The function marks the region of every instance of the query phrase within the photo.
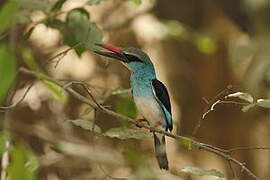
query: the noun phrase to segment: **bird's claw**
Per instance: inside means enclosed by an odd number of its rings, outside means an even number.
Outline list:
[[[149,122],[145,119],[137,119],[135,120],[136,122],[136,126],[140,128],[144,127],[142,125],[145,121],[149,126]]]

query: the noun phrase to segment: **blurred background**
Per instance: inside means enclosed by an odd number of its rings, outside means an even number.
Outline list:
[[[219,104],[203,121],[196,134],[193,132],[207,105],[202,98],[211,99],[231,83],[233,92],[241,91],[250,93],[255,99],[262,98],[267,99],[270,95],[270,34],[269,23],[270,2],[266,0],[188,0],[62,0],[23,0],[11,1],[0,1],[0,54],[1,62],[11,59],[0,65],[0,102],[3,107],[23,100],[12,108],[1,109],[0,117],[2,130],[0,144],[2,159],[8,146],[10,159],[6,170],[2,167],[2,173],[6,171],[10,179],[86,180],[91,179],[145,179],[202,180],[216,179],[214,177],[194,175],[180,171],[183,167],[193,166],[205,169],[215,169],[223,173],[228,180],[233,179],[233,175],[227,161],[213,154],[195,149],[188,149],[174,139],[166,138],[170,171],[159,171],[153,152],[153,141],[146,130],[134,127],[128,123],[95,111],[67,94],[56,85],[28,75],[17,73],[20,67],[25,67],[62,81],[85,81],[97,101],[112,110],[132,118],[141,117],[136,112],[129,89],[129,72],[122,64],[96,55],[92,52],[95,48],[92,44],[99,42],[124,47],[138,47],[150,56],[155,66],[159,78],[168,88],[171,100],[174,125],[173,133],[194,138],[198,141],[226,149],[242,146],[270,146],[270,117],[269,110],[258,107],[253,108],[246,112],[241,112],[241,106],[233,104]],[[247,150],[233,153],[234,157],[243,163],[259,177],[266,180],[270,178],[270,150]],[[129,127],[144,132],[142,137],[115,139],[120,128]],[[233,165],[239,180],[249,179],[246,173],[242,172],[240,167]],[[72,85],[77,91],[87,96],[86,92],[77,85]],[[29,86],[31,87],[26,96],[22,99]],[[95,123],[96,133],[91,132]]]

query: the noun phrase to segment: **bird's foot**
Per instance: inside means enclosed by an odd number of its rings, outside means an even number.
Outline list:
[[[139,124],[147,123],[149,126],[149,122],[145,119],[136,119],[135,122],[136,122],[136,126],[140,128],[141,128],[143,127]]]
[[[155,125],[150,127],[150,132],[155,132],[155,128],[156,129],[161,126],[162,126],[162,122],[158,121]]]

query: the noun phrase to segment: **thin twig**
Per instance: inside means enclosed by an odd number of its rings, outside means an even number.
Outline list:
[[[231,169],[233,176],[234,180],[237,180],[238,179],[237,176],[236,172],[231,163],[231,161],[228,161],[229,168]]]
[[[192,135],[194,136],[196,135],[198,131],[201,126],[202,122],[209,113],[214,110],[215,106],[220,103],[221,99],[225,97],[224,96],[228,94],[232,88],[232,85],[228,85],[226,88],[221,91],[214,97],[209,101],[204,97],[203,98],[204,102],[208,105],[204,108],[202,115],[199,119],[197,123],[197,124],[193,130]]]
[[[239,147],[233,148],[226,150],[227,153],[231,153],[236,151],[247,150],[270,150],[270,147],[260,146],[249,146],[247,147]]]
[[[63,51],[62,51],[49,59],[46,63],[47,64],[51,63],[55,63],[54,69],[55,68],[59,65],[60,61],[65,57],[63,56],[66,56],[68,52],[81,45],[82,45],[82,42],[80,42],[78,43],[73,46],[68,48]],[[52,61],[57,58],[58,58],[56,61]]]
[[[15,107],[23,101],[30,90],[33,86],[34,83],[32,82],[25,91],[23,95],[17,102],[7,106],[1,106],[0,109],[0,113],[2,109],[2,111],[3,111],[7,109],[14,108]]]
[[[259,176],[258,178],[252,171],[247,168],[245,164],[232,157],[225,149],[218,148],[211,145],[202,143],[194,140],[187,137],[176,135],[163,130],[151,127],[149,125],[135,121],[135,120],[117,113],[108,109],[103,107],[101,110],[98,105],[92,102],[92,101],[85,97],[80,94],[71,87],[69,86],[70,87],[65,87],[67,92],[73,96],[75,98],[83,103],[95,108],[95,110],[96,110],[114,117],[117,119],[120,119],[125,120],[134,124],[135,125],[140,126],[153,132],[159,133],[178,140],[186,141],[190,142],[190,145],[198,148],[198,149],[213,153],[221,157],[227,161],[231,162],[237,165],[253,179],[258,180],[259,180]],[[62,83],[50,77],[43,77],[47,80],[52,81],[57,84],[61,87],[64,88],[65,84]],[[33,72],[29,70],[24,68],[20,68],[20,71],[23,73],[34,76],[37,75]]]
[[[83,82],[72,82],[74,81],[70,82],[65,85],[64,84],[64,89],[66,89],[68,87],[72,86],[73,84],[77,84],[82,86],[83,88],[94,102],[100,109],[104,109],[103,108],[96,100],[92,94],[90,88],[87,86],[89,85]]]
[[[106,172],[102,166],[102,165],[99,164],[99,167],[100,169],[107,178],[115,180],[127,180],[127,178],[123,178],[113,177]]]

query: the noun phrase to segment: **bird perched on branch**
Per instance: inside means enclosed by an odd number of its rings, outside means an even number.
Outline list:
[[[137,108],[144,118],[150,125],[152,127],[157,128],[168,131],[173,129],[172,117],[171,110],[171,106],[168,92],[164,84],[157,79],[153,63],[151,61],[148,55],[142,51],[138,49],[133,47],[123,48],[111,46],[110,45],[96,44],[99,46],[107,50],[108,51],[93,51],[100,55],[119,60],[130,70],[131,74],[130,78],[130,82],[132,90],[132,94]],[[163,169],[168,169],[168,163],[166,151],[165,136],[157,133],[153,133],[154,137],[155,154],[160,168]]]

